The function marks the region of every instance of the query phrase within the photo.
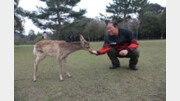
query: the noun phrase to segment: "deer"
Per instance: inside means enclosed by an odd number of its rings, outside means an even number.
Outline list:
[[[80,50],[84,50],[88,51],[90,48],[89,42],[86,41],[82,35],[80,35],[80,41],[74,42],[72,42],[70,43],[63,40],[42,40],[38,42],[34,45],[34,47],[33,52],[35,56],[36,54],[36,58],[34,62],[34,68],[33,81],[36,82],[38,68],[38,64],[48,56],[57,58],[57,59],[59,66],[59,77],[60,81],[63,81],[62,71],[62,67],[63,65],[66,69],[66,72],[69,78],[71,77],[71,75],[69,71],[68,71],[66,59],[68,56],[70,54],[76,51]]]

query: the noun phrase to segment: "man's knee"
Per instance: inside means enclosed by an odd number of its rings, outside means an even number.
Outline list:
[[[130,57],[133,57],[138,58],[140,56],[140,52],[136,49],[130,54]]]

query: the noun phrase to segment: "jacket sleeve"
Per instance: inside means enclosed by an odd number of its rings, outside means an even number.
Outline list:
[[[101,55],[107,53],[111,48],[110,44],[108,44],[104,43],[103,47],[97,51],[98,55]]]
[[[127,52],[131,52],[135,49],[138,48],[139,44],[135,38],[131,31],[126,31],[127,34],[130,41],[130,44],[127,49],[129,51]]]
[[[104,44],[102,48],[97,51],[98,55],[101,55],[107,53],[111,48],[110,44],[108,40],[108,35],[104,40]]]
[[[128,47],[127,49],[129,53],[130,52],[137,48],[138,48],[139,44],[139,42],[138,44],[136,39],[132,39],[131,42],[131,43]]]

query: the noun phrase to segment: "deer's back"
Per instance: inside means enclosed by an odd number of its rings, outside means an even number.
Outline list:
[[[50,40],[41,40],[43,41],[38,41],[40,42],[36,43],[36,49],[37,51],[47,55],[55,57],[62,49],[61,45],[62,46],[64,46],[68,43],[64,41]]]

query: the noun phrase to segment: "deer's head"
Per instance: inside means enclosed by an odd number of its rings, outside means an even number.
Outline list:
[[[86,41],[82,35],[80,35],[80,41],[83,48],[83,49],[88,50],[90,49],[89,42]]]

